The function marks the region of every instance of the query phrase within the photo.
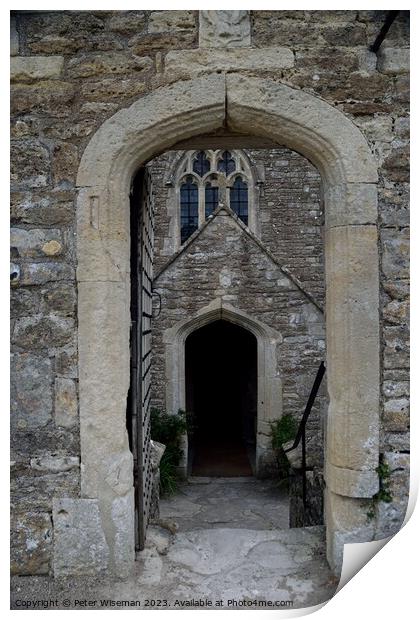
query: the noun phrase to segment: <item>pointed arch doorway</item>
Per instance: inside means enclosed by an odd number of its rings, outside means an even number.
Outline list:
[[[194,476],[251,476],[255,471],[255,459],[257,415],[257,341],[254,335],[242,327],[221,319],[199,328],[188,336],[185,343],[185,371],[186,411],[191,412],[193,423],[193,431],[189,445],[188,471]]]
[[[341,569],[343,543],[371,540],[373,533],[366,530],[365,502],[378,491],[380,392],[379,286],[377,216],[377,165],[363,134],[339,109],[316,97],[268,78],[241,74],[239,67],[237,73],[205,75],[159,87],[105,121],[88,142],[78,169],[77,235],[78,333],[81,459],[81,498],[67,503],[76,516],[83,507],[95,505],[101,517],[98,529],[106,539],[109,550],[108,571],[123,578],[134,569],[134,543],[133,458],[129,449],[126,422],[127,397],[130,377],[130,199],[130,185],[136,170],[150,158],[186,140],[225,128],[233,133],[268,138],[306,156],[318,168],[323,180],[326,221],[325,247],[327,359],[329,404],[325,456],[327,553],[330,564],[338,574]]]
[[[198,430],[196,446],[186,435],[183,447],[183,459],[179,466],[179,474],[185,477],[191,472],[196,449],[198,454],[200,434],[206,445],[200,444],[211,455],[212,450],[224,450],[220,438],[233,437],[233,442],[224,444],[225,452],[236,443],[237,454],[241,454],[242,465],[249,463],[246,476],[254,474],[258,478],[271,477],[275,464],[275,457],[271,443],[271,421],[282,415],[282,382],[277,366],[277,348],[283,339],[279,332],[221,299],[217,298],[192,316],[179,322],[164,332],[166,389],[166,411],[196,409]],[[243,390],[254,391],[248,406],[245,402],[246,398]],[[216,471],[216,459],[213,454],[211,463],[204,464]],[[218,475],[229,475],[223,464]],[[247,355],[247,363],[243,364],[245,358],[239,359],[239,353]],[[203,374],[203,370],[209,373],[209,382]],[[232,374],[232,364],[237,365],[237,370]],[[236,374],[234,383],[228,380]],[[196,379],[195,391],[192,383]]]

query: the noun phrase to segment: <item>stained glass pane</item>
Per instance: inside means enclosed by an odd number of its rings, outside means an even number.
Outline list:
[[[198,187],[193,181],[192,176],[186,178],[185,182],[180,186],[180,207],[181,245],[185,242],[198,227]]]
[[[218,171],[223,172],[227,175],[235,171],[236,167],[235,161],[229,151],[224,151],[221,158],[218,162]]]
[[[238,177],[235,181],[233,185],[230,189],[230,207],[247,226],[248,224],[248,186],[242,179]]]
[[[205,214],[206,220],[210,216],[217,207],[218,203],[218,187],[211,186],[211,183],[207,183],[205,189]]]
[[[200,151],[196,156],[193,163],[193,171],[200,176],[202,176],[207,173],[210,169],[210,162],[207,157],[204,151]]]

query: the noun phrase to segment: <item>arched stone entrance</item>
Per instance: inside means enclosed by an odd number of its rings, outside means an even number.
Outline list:
[[[270,421],[282,415],[282,382],[277,370],[276,353],[277,345],[282,342],[281,334],[220,299],[216,300],[198,312],[192,317],[180,322],[165,332],[164,338],[166,354],[166,377],[167,381],[166,404],[167,411],[175,411],[186,408],[185,371],[185,343],[189,335],[198,329],[215,321],[222,320],[242,327],[255,336],[257,343],[257,408],[256,461],[256,475],[263,475],[265,469],[270,468],[274,457],[272,452],[270,434]],[[187,470],[187,463],[185,459],[181,466],[181,470],[184,475]],[[186,459],[187,449],[184,445],[184,454]]]
[[[125,416],[129,376],[130,275],[129,256],[129,193],[131,180],[139,165],[182,140],[223,129],[241,134],[266,137],[303,154],[317,166],[323,178],[326,216],[325,254],[326,258],[326,316],[329,407],[325,466],[327,547],[329,562],[336,572],[340,572],[343,543],[367,541],[366,516],[360,500],[372,496],[378,489],[377,467],[379,451],[379,345],[377,217],[376,166],[363,135],[344,114],[316,97],[267,79],[234,74],[217,74],[181,82],[160,88],[117,113],[104,123],[89,142],[81,161],[77,181],[79,190],[77,211],[80,410],[82,478],[81,501],[95,502],[99,508],[100,521],[110,552],[109,571],[123,577],[132,570],[134,555],[134,522],[132,460],[128,445]]]

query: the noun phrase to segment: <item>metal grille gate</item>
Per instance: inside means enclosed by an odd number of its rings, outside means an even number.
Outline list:
[[[151,178],[147,168],[142,168],[134,178],[131,196],[131,344],[131,378],[128,428],[134,461],[135,502],[136,510],[136,550],[142,550],[144,546],[148,522],[152,483],[150,451],[150,410],[151,388],[151,330],[152,308],[153,246],[153,192]]]

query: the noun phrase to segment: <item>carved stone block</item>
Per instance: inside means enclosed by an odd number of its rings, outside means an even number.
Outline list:
[[[242,10],[220,11],[211,10],[207,11],[200,11],[199,34],[199,46],[209,48],[232,47],[239,47],[250,46],[251,42],[249,11]]]

